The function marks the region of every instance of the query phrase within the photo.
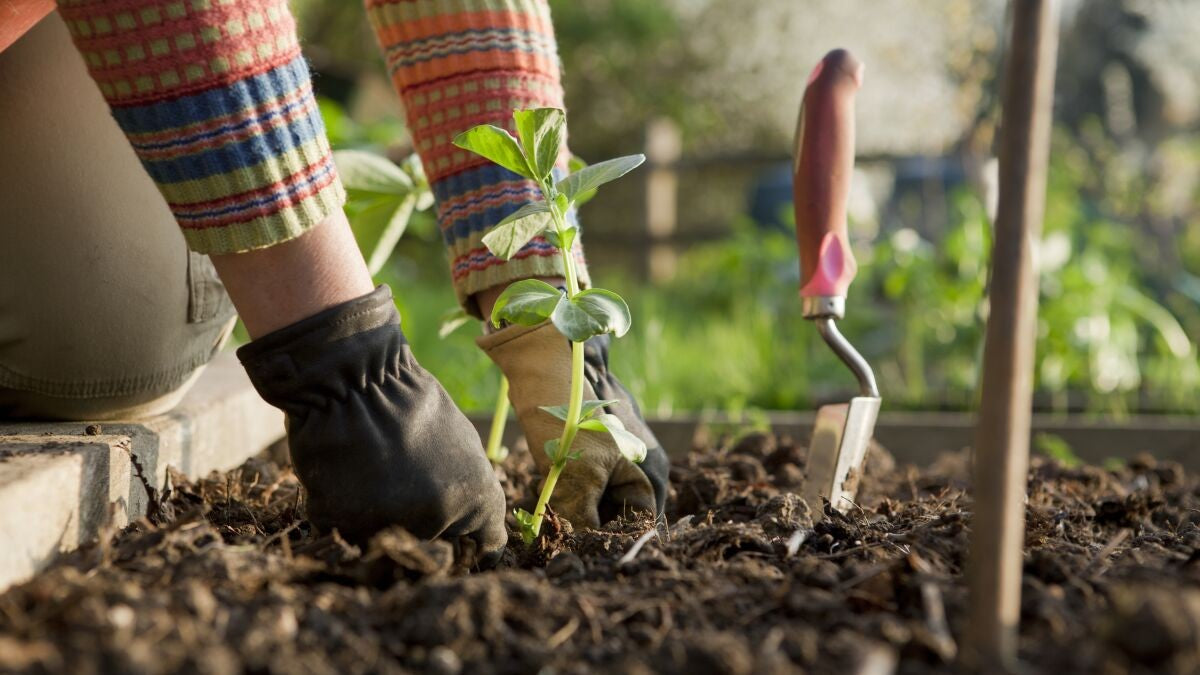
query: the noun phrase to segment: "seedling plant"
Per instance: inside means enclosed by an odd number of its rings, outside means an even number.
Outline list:
[[[508,260],[534,238],[540,236],[558,249],[564,266],[565,290],[533,278],[510,284],[497,299],[489,318],[497,328],[504,322],[532,327],[548,320],[571,342],[571,376],[569,399],[562,405],[540,407],[564,423],[560,437],[546,442],[543,448],[551,463],[533,514],[519,508],[514,512],[526,543],[532,542],[539,534],[550,497],[567,462],[580,456],[571,447],[580,432],[609,434],[624,457],[636,463],[646,458],[646,444],[627,430],[616,416],[603,411],[616,400],[583,400],[584,378],[584,343],[590,338],[610,333],[621,338],[629,329],[632,320],[627,303],[615,292],[601,288],[580,289],[573,249],[579,229],[566,221],[570,210],[595,194],[597,187],[619,178],[644,162],[644,155],[625,156],[585,166],[572,162],[569,175],[555,181],[553,170],[559,158],[565,127],[565,112],[556,108],[540,108],[513,112],[517,137],[495,125],[479,125],[455,137],[454,143],[538,184],[542,199],[528,203],[493,227],[482,241],[495,256]]]

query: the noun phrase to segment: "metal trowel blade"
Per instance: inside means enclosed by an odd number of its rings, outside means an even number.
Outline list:
[[[881,399],[872,397],[854,397],[849,403],[823,406],[818,409],[809,448],[803,496],[812,508],[816,509],[823,498],[828,500],[834,508],[844,513],[853,507],[868,446],[871,439],[881,404]]]

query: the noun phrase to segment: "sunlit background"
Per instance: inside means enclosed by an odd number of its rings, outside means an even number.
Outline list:
[[[853,392],[854,381],[800,317],[788,163],[799,101],[808,72],[827,49],[847,46],[867,64],[866,83],[858,99],[858,161],[851,206],[851,229],[860,265],[843,330],[874,366],[890,409],[966,409],[976,398],[995,187],[998,98],[1006,3],[995,0],[552,0],[564,70],[572,151],[587,160],[645,151],[652,163],[600,193],[581,213],[592,276],[631,301],[635,328],[613,348],[614,368],[653,415],[695,410],[804,409]],[[1200,1],[1076,0],[1064,3],[1048,206],[1037,264],[1041,279],[1036,405],[1043,410],[1116,414],[1196,411],[1200,373],[1193,336],[1200,335],[1200,76]],[[399,161],[409,153],[410,141],[360,4],[341,0],[294,0],[332,141],[338,148],[368,148]],[[466,410],[490,409],[500,375],[474,345],[474,323],[440,339],[440,317],[455,305],[434,222],[424,212],[418,215],[379,277],[393,286],[414,351]]]

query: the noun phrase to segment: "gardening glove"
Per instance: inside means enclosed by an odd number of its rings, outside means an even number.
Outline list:
[[[449,539],[469,558],[478,556],[481,566],[494,565],[506,544],[505,497],[475,430],[435,378],[417,363],[405,339],[389,287],[381,286],[371,293],[334,307],[262,337],[237,350],[255,388],[266,401],[286,412],[288,442],[295,471],[308,493],[308,514],[314,525],[321,529],[336,527],[346,538],[361,541],[383,528],[397,523],[420,537]]]
[[[607,339],[594,338],[595,344],[585,344],[585,374],[584,399],[618,399],[620,403],[608,406],[605,411],[618,416],[630,432],[639,436],[648,447],[647,459],[640,465],[633,464],[622,455],[609,435],[601,432],[580,431],[571,449],[580,456],[567,462],[550,501],[554,509],[578,528],[597,528],[602,523],[630,510],[661,515],[665,500],[668,468],[666,454],[645,425],[631,396],[607,370]],[[550,322],[532,327],[514,325],[478,339],[478,344],[500,368],[510,383],[510,399],[526,437],[531,454],[543,476],[547,475],[552,463],[543,450],[544,443],[561,435],[563,422],[538,407],[567,404],[569,396],[571,369],[571,344]]]

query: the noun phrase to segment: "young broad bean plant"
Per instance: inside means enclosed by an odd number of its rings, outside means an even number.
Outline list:
[[[620,338],[629,330],[631,319],[627,303],[613,291],[596,288],[581,290],[572,249],[579,231],[566,220],[571,207],[591,197],[599,186],[623,176],[645,161],[642,155],[622,157],[579,168],[573,162],[572,173],[556,181],[552,175],[563,141],[566,114],[558,108],[540,108],[513,112],[517,137],[494,125],[479,125],[455,137],[454,145],[477,154],[538,184],[543,199],[528,203],[496,225],[482,239],[493,255],[508,260],[535,237],[541,236],[559,250],[565,271],[566,291],[532,278],[509,285],[496,301],[490,319],[497,327],[503,322],[530,326],[549,321],[571,342],[571,376],[569,400],[558,406],[541,406],[542,411],[564,422],[560,437],[546,442],[543,449],[552,463],[532,514],[518,508],[515,514],[527,544],[539,535],[549,499],[567,462],[578,457],[571,448],[579,432],[609,434],[622,454],[634,463],[644,460],[647,450],[644,442],[627,430],[616,416],[604,413],[604,406],[617,403],[610,400],[584,400],[584,341],[609,332]]]

